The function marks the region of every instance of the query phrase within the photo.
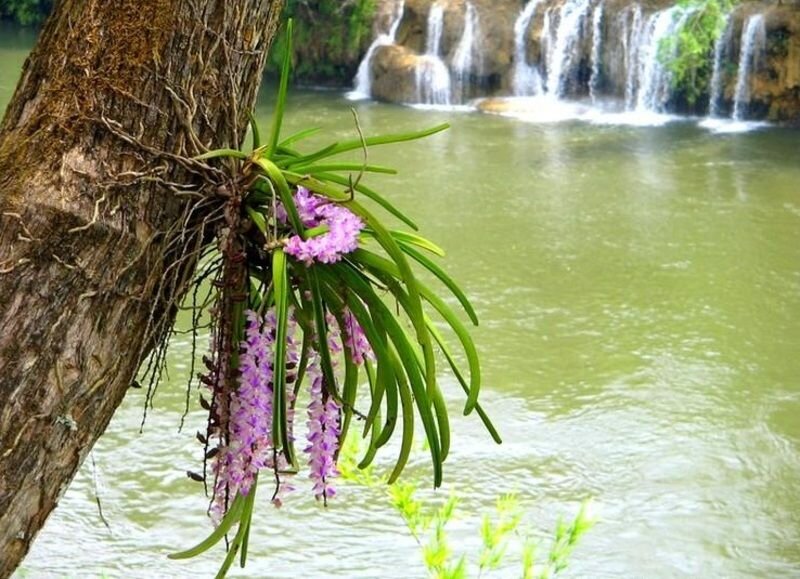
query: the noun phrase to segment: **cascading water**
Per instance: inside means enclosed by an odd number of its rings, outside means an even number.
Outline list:
[[[751,75],[753,71],[758,69],[764,57],[766,46],[766,32],[763,15],[758,14],[748,17],[743,28],[737,77],[737,81],[734,99],[733,119],[739,121],[744,120],[747,114],[751,96],[750,93]]]
[[[371,98],[371,69],[372,59],[376,50],[382,46],[395,44],[397,31],[401,23],[404,12],[405,4],[404,0],[398,0],[394,18],[390,26],[388,33],[381,34],[373,41],[364,57],[359,65],[355,79],[355,85],[354,90],[348,93],[348,98],[355,100],[360,99]]]
[[[456,90],[462,103],[469,97],[470,79],[473,73],[480,73],[481,65],[481,53],[479,45],[480,35],[480,26],[478,12],[470,1],[466,3],[464,30],[453,57],[452,65],[456,81]]]
[[[446,65],[439,57],[430,55],[423,55],[418,58],[416,65],[416,76],[417,98],[418,103],[434,105],[450,105],[451,84],[450,73]]]
[[[444,5],[439,2],[435,2],[430,8],[427,25],[426,50],[426,55],[440,56],[441,42],[444,26]]]
[[[541,94],[543,90],[541,74],[537,66],[527,63],[527,32],[539,6],[545,0],[530,0],[514,23],[514,40],[515,44],[514,55],[513,91],[515,96],[525,96]]]
[[[559,18],[555,35],[555,42],[548,42],[547,51],[547,94],[557,98],[564,96],[567,90],[570,78],[579,57],[577,48],[581,41],[585,22],[590,6],[590,0],[567,0],[561,7],[559,11]]]
[[[592,24],[591,75],[589,83],[589,91],[592,102],[596,102],[597,98],[597,92],[599,88],[601,76],[602,40],[602,26],[604,14],[604,4],[601,2],[595,6],[592,17]]]
[[[671,93],[671,73],[663,61],[661,53],[663,42],[670,38],[676,38],[692,11],[678,6],[672,7],[655,13],[647,19],[644,32],[641,37],[643,45],[637,50],[639,75],[637,82],[638,88],[635,110],[639,112],[664,112],[666,103]]]
[[[723,80],[724,74],[724,66],[727,60],[726,57],[729,50],[733,30],[732,21],[729,14],[726,18],[725,27],[722,33],[716,40],[714,48],[714,58],[712,74],[710,83],[709,106],[709,117],[716,118],[721,116],[721,107],[724,96],[724,84]]]
[[[444,17],[444,7],[442,3],[438,2],[432,5],[429,12],[427,26],[426,49],[425,55],[418,58],[416,68],[417,101],[424,104],[443,105],[450,105],[451,83],[450,72],[440,56]]]
[[[625,92],[625,108],[629,110],[633,108],[635,104],[638,74],[638,54],[641,49],[642,24],[643,18],[641,5],[635,4],[621,14],[623,25],[623,52],[626,75]]]

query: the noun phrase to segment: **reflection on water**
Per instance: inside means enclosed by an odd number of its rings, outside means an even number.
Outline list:
[[[501,492],[517,490],[534,526],[543,530],[586,497],[594,497],[602,520],[575,553],[571,575],[594,577],[787,577],[800,575],[800,357],[800,152],[797,132],[774,129],[744,134],[716,135],[684,123],[646,128],[569,123],[540,125],[503,117],[357,103],[362,125],[370,132],[404,130],[449,120],[454,128],[420,145],[373,152],[370,161],[398,167],[400,177],[374,179],[402,206],[418,214],[423,231],[449,251],[449,267],[473,297],[484,324],[476,331],[485,366],[485,404],[507,440],[497,449],[474,418],[460,418],[460,395],[452,381],[446,383],[454,411],[454,446],[446,468],[446,489],[462,494],[465,517],[452,525],[458,552],[477,549],[479,517]],[[132,391],[93,454],[108,531],[97,517],[91,464],[84,466],[24,563],[31,577],[109,575],[131,577],[201,577],[215,572],[220,553],[183,563],[167,561],[163,554],[196,541],[207,530],[200,488],[182,474],[197,465],[200,454],[192,434],[203,422],[202,414],[192,413],[186,431],[175,434],[184,398],[178,364],[185,364],[190,345],[176,341],[172,350],[172,381],[162,387],[144,435],[137,434],[144,394]],[[379,490],[348,486],[325,513],[304,493],[278,512],[263,504],[254,531],[249,568],[241,576],[297,577],[424,577],[417,549]],[[347,102],[341,95],[294,93],[287,130],[316,125],[342,138],[354,133]],[[9,98],[8,81],[20,64],[0,44],[0,106]],[[408,477],[428,477],[427,460],[423,454],[407,471]],[[266,123],[270,104],[263,103],[257,114]],[[516,566],[497,575],[516,578]],[[391,451],[380,464],[391,464]]]

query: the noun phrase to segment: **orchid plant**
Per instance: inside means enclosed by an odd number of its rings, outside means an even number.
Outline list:
[[[392,169],[366,163],[369,147],[418,139],[447,129],[445,124],[420,132],[366,138],[356,120],[358,138],[303,153],[297,147],[317,130],[307,130],[282,139],[281,126],[285,108],[291,50],[286,49],[272,128],[265,143],[252,121],[253,149],[249,152],[228,149],[211,151],[197,158],[222,163],[232,175],[216,240],[218,255],[199,275],[211,280],[211,347],[201,379],[209,394],[200,401],[209,414],[206,432],[197,434],[204,447],[203,473],[189,476],[207,482],[215,530],[196,547],[169,556],[178,559],[197,556],[233,533],[218,577],[224,577],[238,555],[244,567],[257,487],[270,484],[273,503],[279,507],[292,487],[291,478],[307,463],[315,497],[324,504],[333,497],[339,449],[357,419],[368,445],[359,467],[365,469],[401,425],[400,451],[388,481],[395,482],[409,459],[417,418],[422,423],[433,468],[433,487],[442,485],[442,468],[450,446],[449,418],[437,377],[437,347],[466,394],[465,415],[475,411],[497,443],[501,439],[478,401],[481,379],[477,352],[467,327],[443,298],[416,277],[412,264],[430,272],[451,292],[473,324],[479,323],[473,307],[460,288],[435,261],[445,254],[437,245],[413,232],[389,228],[362,199],[367,199],[415,231],[414,222],[361,180],[366,173],[395,173]],[[445,337],[430,316],[435,311],[453,331],[465,354],[469,372],[462,372]],[[296,453],[295,429],[300,399],[307,400],[305,459]],[[363,164],[330,160],[343,153],[364,150]],[[287,45],[291,44],[291,20],[287,27]]]

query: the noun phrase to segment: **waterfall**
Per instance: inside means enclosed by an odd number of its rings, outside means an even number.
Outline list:
[[[625,107],[628,111],[634,107],[637,86],[638,58],[638,53],[641,48],[642,22],[642,10],[640,5],[636,4],[622,12],[623,26],[623,50],[626,75],[625,92]]]
[[[603,11],[604,6],[601,0],[594,9],[592,19],[592,36],[591,63],[592,69],[589,84],[589,90],[591,101],[596,102],[596,97],[600,82],[601,72],[602,31]]]
[[[370,98],[371,94],[371,69],[372,59],[376,50],[382,46],[395,44],[397,31],[401,23],[404,12],[404,0],[398,0],[395,15],[390,27],[388,33],[379,34],[369,47],[364,57],[359,65],[355,79],[355,85],[354,90],[349,93],[348,97],[352,99],[363,99]]]
[[[538,66],[527,64],[527,32],[539,6],[544,0],[530,0],[526,5],[516,20],[514,26],[514,56],[513,91],[515,96],[525,96],[543,93],[542,81]]]
[[[568,87],[569,80],[578,56],[578,46],[582,37],[584,23],[590,7],[590,0],[568,0],[560,7],[559,18],[555,35],[555,43],[548,42],[547,55],[547,94],[558,98],[564,95]]]
[[[736,87],[734,100],[733,119],[739,121],[745,118],[750,100],[751,73],[760,66],[766,47],[766,33],[763,15],[757,14],[747,18],[743,30],[740,47],[740,52]]]
[[[662,43],[669,38],[676,38],[688,18],[692,14],[692,10],[687,10],[679,6],[672,7],[655,13],[647,19],[644,31],[641,36],[641,46],[637,50],[639,65],[638,90],[635,109],[638,112],[663,112],[667,101],[671,93],[671,73],[662,60]]]
[[[436,2],[430,8],[427,25],[426,50],[426,54],[438,57],[440,56],[441,41],[443,33],[444,15],[444,5],[440,2]]]
[[[443,31],[444,13],[444,7],[442,3],[438,2],[432,5],[429,12],[427,26],[426,49],[425,54],[417,59],[416,72],[417,102],[426,104],[441,105],[450,105],[451,84],[450,73],[440,54]]]
[[[726,61],[726,56],[732,36],[732,20],[729,14],[726,18],[725,28],[716,41],[714,48],[714,58],[712,74],[710,84],[709,107],[709,114],[712,118],[719,117],[721,113],[720,108],[722,104],[724,96],[724,72],[723,67]]]
[[[424,55],[418,58],[416,66],[417,103],[436,105],[450,105],[451,84],[450,73],[445,63],[438,56]]]
[[[457,84],[457,90],[462,102],[468,97],[469,83],[472,72],[480,72],[480,60],[481,56],[480,48],[477,44],[480,39],[480,26],[478,13],[471,2],[466,2],[464,30],[453,57],[452,65]],[[477,54],[479,60],[475,66],[474,58]],[[472,70],[477,67],[477,71]]]

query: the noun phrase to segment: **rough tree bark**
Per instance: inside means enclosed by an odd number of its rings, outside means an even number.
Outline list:
[[[276,32],[283,0],[59,0],[27,62],[0,129],[0,497],[0,578],[9,576],[27,553],[32,541],[132,383],[141,360],[165,334],[176,312],[168,297],[183,292],[195,266],[197,234],[181,237],[182,225],[202,218],[202,198],[213,194],[200,171],[182,159],[211,148],[239,145],[246,125],[247,113],[254,103],[268,48]]]

